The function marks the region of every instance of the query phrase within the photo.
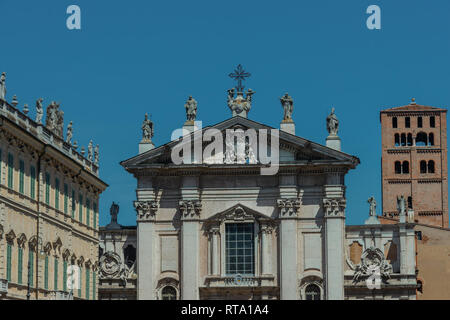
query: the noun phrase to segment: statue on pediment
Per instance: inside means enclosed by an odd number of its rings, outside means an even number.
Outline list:
[[[66,137],[66,142],[70,144],[71,142],[71,141],[73,134],[72,121],[70,121],[67,128]]]
[[[339,121],[335,113],[335,108],[332,108],[331,114],[328,116],[326,120],[327,124],[327,130],[331,136],[337,136],[339,124]]]
[[[145,117],[145,118],[142,125],[143,138],[142,140],[147,142],[151,142],[151,138],[153,137],[154,133],[153,126],[153,122],[148,118],[148,114],[146,112]]]
[[[187,121],[194,121],[196,120],[197,108],[198,103],[197,102],[192,96],[189,96],[188,100],[186,101],[185,106],[186,111]]]
[[[42,120],[44,112],[42,104],[43,100],[43,98],[39,98],[36,102],[36,123],[41,124],[42,124]]]
[[[374,197],[373,196],[368,199],[368,202],[370,205],[369,215],[372,216],[376,216],[376,201]]]
[[[245,99],[242,92],[237,92],[236,97],[235,99],[234,97],[235,89],[233,88],[228,90],[228,106],[232,112],[233,116],[238,116],[247,117],[247,115],[251,108],[252,98],[253,94],[255,93],[252,89],[248,89]]]
[[[46,127],[51,131],[61,138],[63,137],[63,121],[64,113],[63,111],[59,109],[60,105],[61,104],[54,102],[56,101],[52,101],[50,105],[47,108],[46,123]]]
[[[3,72],[0,77],[0,99],[5,100],[6,94],[6,74],[7,73]]]
[[[287,94],[289,93],[285,93],[285,94],[280,100],[281,103],[284,111],[284,114],[283,121],[288,121],[292,120],[293,106],[293,101],[292,97]]]

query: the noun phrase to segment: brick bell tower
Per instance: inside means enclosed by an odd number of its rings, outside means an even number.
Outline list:
[[[387,109],[380,112],[380,118],[382,134],[382,183],[383,217],[379,220],[383,223],[392,223],[394,219],[398,219],[397,202],[397,196],[403,195],[407,201],[408,210],[414,211],[414,222],[429,225],[448,228],[449,222],[448,201],[446,116],[447,110],[435,107],[418,105],[413,98],[409,105]]]

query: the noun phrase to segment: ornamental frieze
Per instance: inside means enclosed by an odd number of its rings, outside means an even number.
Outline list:
[[[155,216],[158,209],[159,205],[158,201],[152,200],[154,201],[134,201],[134,206],[137,212],[139,218],[152,218]]]
[[[279,216],[282,217],[296,217],[301,204],[299,199],[297,198],[293,198],[291,199],[278,199],[277,202],[280,211],[279,212]]]

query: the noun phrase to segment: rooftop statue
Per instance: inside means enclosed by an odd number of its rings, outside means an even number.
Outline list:
[[[247,117],[247,115],[251,108],[252,96],[255,92],[251,89],[248,89],[245,99],[242,92],[237,92],[236,97],[235,99],[234,97],[235,89],[233,88],[228,90],[228,106],[232,112],[234,117],[238,115],[243,117]]]
[[[88,145],[88,159],[91,161],[93,161],[93,143],[91,139]]]
[[[293,106],[293,99],[286,93],[280,100],[281,103],[284,111],[284,116],[283,121],[290,120],[292,120]]]
[[[7,73],[3,72],[0,77],[0,99],[5,100],[6,94],[6,74]]]
[[[186,111],[187,121],[194,121],[196,120],[197,108],[198,103],[197,102],[192,96],[189,96],[188,100],[186,101],[185,106]]]
[[[46,123],[46,127],[53,132],[58,136],[61,138],[63,137],[63,122],[64,112],[58,108],[61,106],[53,100],[50,105],[47,108]]]
[[[326,120],[327,124],[327,130],[329,133],[329,135],[336,136],[337,136],[339,124],[339,121],[336,115],[335,114],[335,108],[332,108],[331,114],[328,116]]]
[[[368,200],[368,202],[370,205],[369,216],[376,216],[376,201],[374,197],[370,197]]]
[[[42,124],[42,120],[44,112],[42,104],[43,100],[43,98],[39,98],[36,102],[36,123],[41,124]]]
[[[148,115],[146,112],[145,117],[145,118],[142,125],[143,137],[142,141],[151,142],[151,138],[152,138],[154,134],[153,123],[148,117]]]
[[[66,141],[69,145],[71,142],[71,141],[73,134],[72,121],[70,121],[67,128],[66,139]]]
[[[97,166],[99,162],[99,145],[97,144],[94,150],[94,162]]]

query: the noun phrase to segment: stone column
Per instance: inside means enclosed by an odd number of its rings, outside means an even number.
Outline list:
[[[272,265],[271,261],[272,257],[272,226],[271,226],[267,224],[262,224],[261,227],[261,250],[262,254],[261,263],[261,274],[266,275],[272,275]]]
[[[158,202],[154,200],[150,201],[135,201],[134,205],[137,212],[137,272],[138,276],[137,287],[137,300],[154,300],[157,298],[155,294],[156,285],[156,266],[155,243],[156,239],[155,226],[155,217],[158,207]]]
[[[344,300],[344,241],[345,219],[345,211],[346,200],[343,198],[325,198],[323,201],[325,225],[325,250],[326,262],[325,278],[326,300]]]
[[[280,300],[294,300],[298,298],[297,273],[298,260],[297,255],[298,250],[297,245],[297,213],[300,206],[300,201],[296,198],[292,198],[290,199],[282,199],[278,200],[278,206],[280,210],[279,216],[280,220],[280,240],[281,244],[280,247],[281,251],[280,274]]]
[[[220,230],[218,226],[215,226],[210,228],[210,274],[213,275],[220,275],[220,250],[221,246],[220,241]]]

